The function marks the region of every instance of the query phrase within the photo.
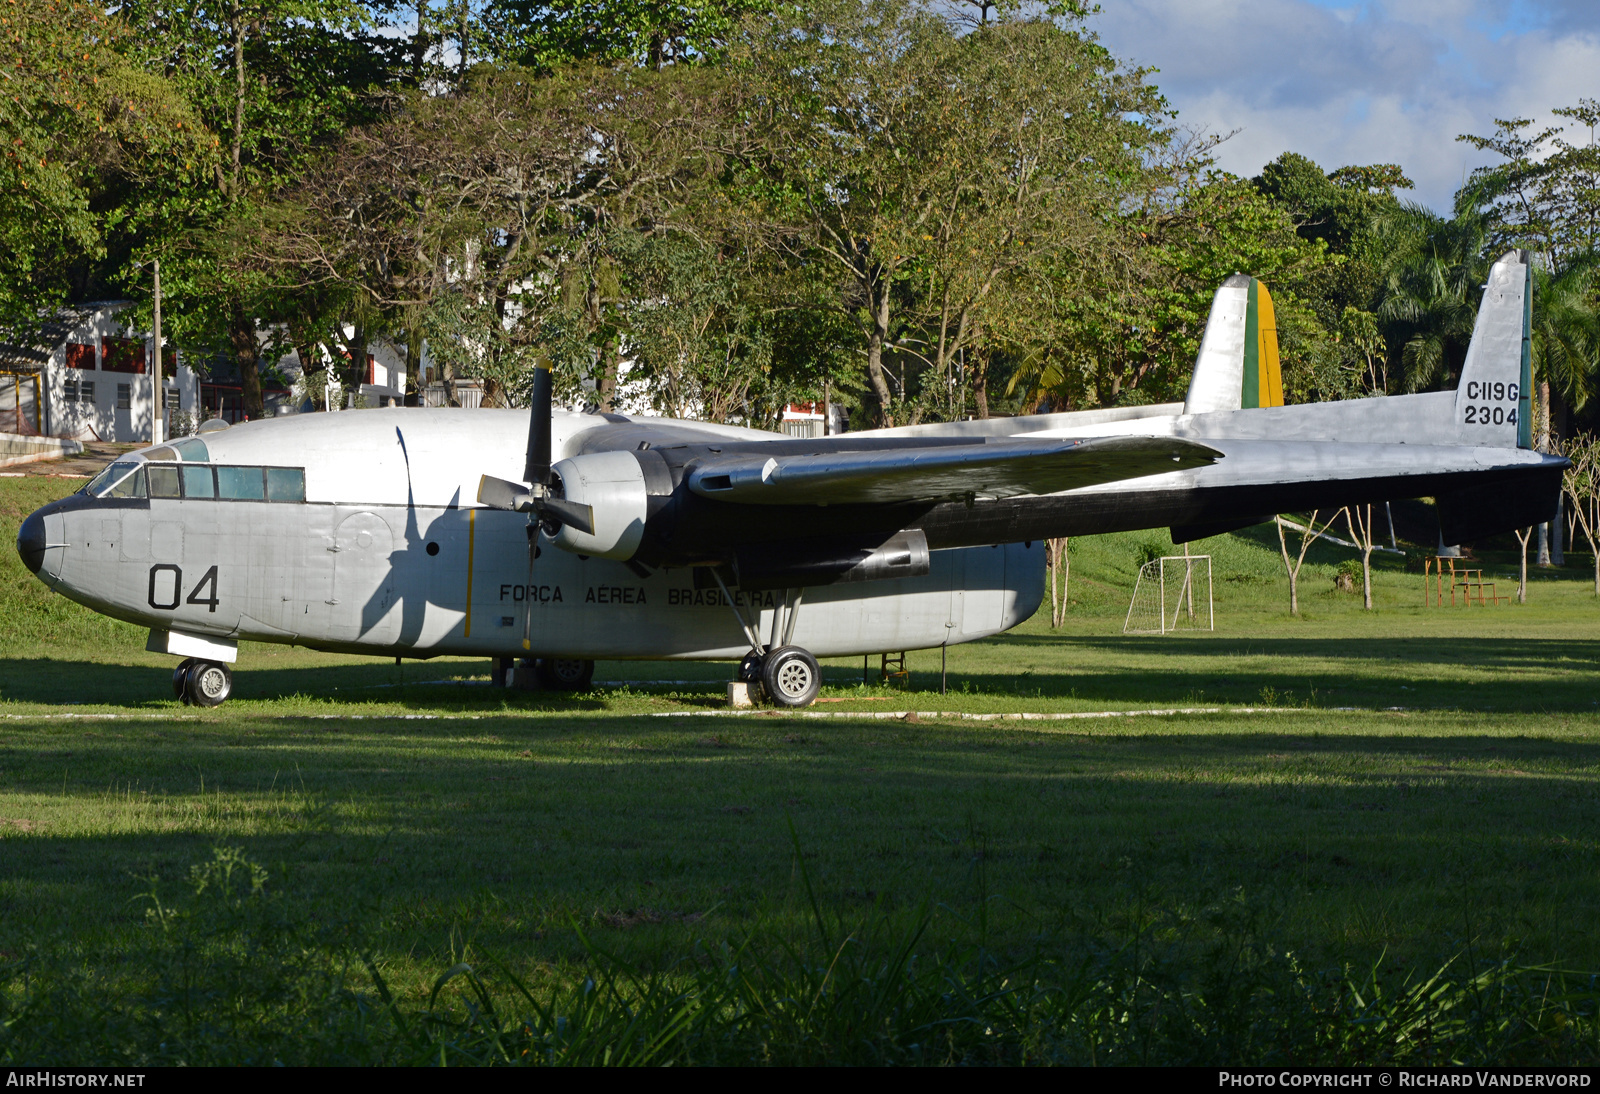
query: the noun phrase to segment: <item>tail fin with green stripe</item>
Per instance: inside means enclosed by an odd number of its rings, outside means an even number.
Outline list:
[[[1274,308],[1266,285],[1253,277],[1237,274],[1228,278],[1216,293],[1185,404],[1185,412],[1190,414],[1284,405]]]

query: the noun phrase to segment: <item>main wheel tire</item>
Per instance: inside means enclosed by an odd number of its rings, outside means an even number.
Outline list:
[[[576,692],[589,690],[595,668],[593,660],[542,658],[537,663],[536,669],[540,682],[545,689]]]
[[[231,695],[231,671],[223,664],[196,659],[191,666],[186,676],[185,693],[186,701],[193,705],[207,708],[218,706]]]
[[[175,698],[180,700],[187,706],[189,701],[186,691],[187,677],[195,659],[187,657],[174,670],[172,680],[173,693]]]
[[[767,652],[762,668],[762,685],[769,699],[776,705],[784,707],[804,707],[814,702],[820,690],[821,680],[820,665],[809,652],[797,646],[786,646]]]

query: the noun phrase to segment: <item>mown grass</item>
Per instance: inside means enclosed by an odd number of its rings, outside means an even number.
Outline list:
[[[1080,712],[1222,706],[1216,714],[1043,722],[718,716],[727,666],[603,664],[597,679],[636,681],[577,696],[510,694],[486,686],[484,662],[394,663],[247,646],[228,706],[198,713],[170,699],[170,660],[142,653],[143,634],[53,597],[5,550],[0,558],[0,964],[10,969],[3,1060],[147,1058],[163,1042],[178,1060],[591,1060],[604,1052],[663,1061],[1170,1061],[1591,1059],[1594,987],[1580,970],[1600,969],[1600,943],[1588,928],[1598,903],[1599,615],[1585,558],[1536,582],[1529,605],[1424,610],[1420,577],[1382,559],[1374,614],[1332,584],[1343,551],[1316,546],[1301,581],[1305,618],[1291,620],[1275,542],[1257,530],[1200,544],[1215,557],[1218,631],[1204,636],[1129,639],[1119,633],[1140,551],[1156,533],[1077,540],[1068,625],[1053,633],[1044,614],[1006,637],[949,650],[950,695],[938,696],[938,651],[911,654],[912,695],[861,682],[860,662],[831,663],[821,712]],[[0,479],[1,535],[59,484]],[[95,1014],[123,1032],[97,1040],[76,1026]],[[619,994],[656,1016],[630,1027]]]

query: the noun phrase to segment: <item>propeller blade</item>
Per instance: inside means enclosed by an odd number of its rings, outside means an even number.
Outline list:
[[[521,484],[511,482],[484,474],[481,478],[477,498],[479,504],[502,510],[518,512],[525,512],[533,507],[533,499],[528,489]]]
[[[593,508],[589,505],[551,497],[536,499],[533,506],[540,514],[585,534],[594,535]]]
[[[534,484],[549,484],[551,463],[552,399],[552,378],[548,363],[542,362],[535,366],[531,398],[529,435],[524,480]]]

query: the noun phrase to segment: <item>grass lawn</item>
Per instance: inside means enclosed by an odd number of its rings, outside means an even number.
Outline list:
[[[916,920],[931,938],[1016,956],[1144,937],[1241,937],[1319,968],[1348,962],[1430,970],[1464,953],[1600,971],[1600,645],[1600,612],[1587,555],[1533,580],[1528,605],[1423,608],[1422,577],[1380,556],[1373,613],[1333,586],[1334,567],[1351,552],[1316,544],[1301,576],[1302,618],[1293,618],[1270,526],[1194,545],[1214,556],[1216,632],[1129,638],[1120,633],[1141,549],[1171,547],[1159,532],[1075,540],[1070,609],[1060,631],[1042,614],[1009,635],[948,650],[949,695],[939,695],[939,651],[912,652],[910,693],[862,684],[861,661],[828,662],[820,714],[720,715],[729,666],[603,662],[589,695],[513,694],[487,686],[487,662],[357,660],[256,644],[242,648],[231,702],[201,713],[171,699],[169,658],[143,653],[143,633],[54,597],[5,549],[0,567],[0,964],[67,956],[115,980],[120,961],[150,934],[150,892],[181,903],[189,867],[230,846],[269,869],[269,885],[313,921],[350,923],[395,996],[421,1005],[439,973],[466,955],[490,956],[531,984],[572,983],[600,947],[634,969],[670,969],[718,941],[759,938],[794,946],[826,929],[870,931]],[[0,478],[0,530],[10,545],[20,516],[75,482]],[[1220,712],[1045,720],[962,720],[961,714],[1138,712],[1200,707]],[[1489,550],[1481,563],[1491,576],[1514,574],[1514,557]]]

